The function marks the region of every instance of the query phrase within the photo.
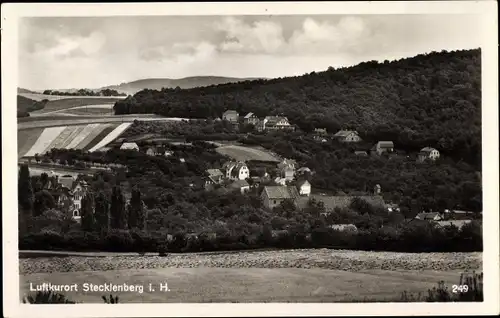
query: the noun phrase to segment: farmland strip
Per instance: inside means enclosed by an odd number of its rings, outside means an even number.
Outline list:
[[[91,148],[92,150],[96,145],[100,143],[100,141],[110,134],[116,127],[108,127],[105,129],[98,135],[89,143],[82,149],[89,152]]]
[[[100,125],[98,124],[88,124],[90,125],[83,126],[82,130],[79,133],[65,148],[67,149],[71,149],[76,148],[77,145],[81,142],[95,129]]]
[[[23,156],[23,155],[27,153],[27,151],[31,149],[31,148],[37,140],[40,135],[43,131],[43,127],[38,129],[24,130],[19,130],[18,129],[17,134],[18,158]]]
[[[97,126],[93,129],[92,130],[89,135],[88,135],[73,149],[83,149],[91,142],[105,129],[111,125],[109,124],[97,124]]]
[[[123,123],[117,127],[104,138],[97,144],[94,147],[90,148],[89,152],[92,152],[100,148],[105,146],[115,139],[127,129],[131,124],[132,123]]]
[[[74,128],[72,132],[65,140],[60,146],[61,149],[66,148],[66,146],[70,144],[80,132],[84,129],[85,125],[81,125],[83,126],[73,126]]]
[[[66,126],[61,126],[57,127],[53,127],[44,129],[35,143],[31,148],[24,156],[33,156],[38,153],[41,154],[45,152],[47,148],[57,137],[61,133],[65,130]]]
[[[76,126],[67,126],[52,142],[47,148],[46,151],[48,151],[51,149],[55,148],[59,149],[64,142],[71,134],[75,129]]]

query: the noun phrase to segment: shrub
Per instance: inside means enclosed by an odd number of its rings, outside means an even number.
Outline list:
[[[65,295],[58,293],[54,293],[51,291],[39,291],[34,295],[29,295],[27,296],[23,299],[23,303],[36,304],[74,304],[77,303],[68,299],[67,299]]]
[[[103,295],[102,298],[104,302],[104,303],[109,304],[115,304],[119,303],[119,298],[118,296],[114,296],[110,294],[109,297],[107,297]]]
[[[123,252],[130,251],[131,247],[133,247],[134,243],[133,239],[129,232],[125,230],[111,230],[107,235],[105,239],[107,249],[111,251],[118,252]]]
[[[168,252],[168,250],[166,245],[162,245],[158,248],[158,252],[160,257],[164,257],[168,256],[167,250]]]

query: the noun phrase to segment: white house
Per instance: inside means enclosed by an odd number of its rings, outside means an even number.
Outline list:
[[[309,196],[311,192],[311,185],[307,180],[303,180],[298,183],[297,186],[299,193],[299,195],[304,196]]]
[[[132,142],[126,142],[122,144],[120,148],[122,150],[132,150],[139,151],[139,148],[137,144]]]
[[[433,160],[439,159],[440,155],[439,151],[437,149],[430,147],[426,147],[422,149],[421,150],[418,155],[418,159],[421,163],[422,162],[426,160]]]
[[[371,150],[376,152],[376,154],[380,155],[385,152],[386,152],[390,153],[394,151],[394,143],[391,141],[379,141]]]
[[[249,178],[250,172],[247,166],[244,162],[228,162],[223,165],[223,169],[225,173],[225,177],[232,180],[244,180],[248,178]]]
[[[287,117],[281,116],[266,116],[262,122],[262,129],[265,130],[278,130],[293,129],[288,120]]]
[[[358,134],[357,131],[345,130],[339,130],[333,137],[342,142],[357,142],[361,141],[361,139]]]

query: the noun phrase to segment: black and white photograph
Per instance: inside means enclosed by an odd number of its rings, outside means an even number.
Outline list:
[[[294,3],[66,4],[31,4],[2,6],[2,112],[2,145],[4,246],[13,257],[8,264],[4,253],[4,276],[19,287],[8,291],[18,315],[63,315],[54,305],[50,310],[38,304],[135,305],[140,315],[147,304],[200,304],[277,305],[273,312],[295,315],[287,305],[355,305],[383,304],[385,315],[396,313],[438,314],[440,306],[418,312],[418,307],[440,302],[446,312],[498,313],[498,73],[496,1],[407,3]],[[92,316],[87,311],[61,305],[67,315]],[[197,315],[221,315],[223,309],[206,309]],[[128,307],[106,305],[100,315]],[[185,316],[184,308],[172,313],[167,306],[161,314]],[[250,307],[240,314],[235,306],[231,315],[245,315],[256,311]],[[338,315],[337,309],[321,309],[323,314]]]

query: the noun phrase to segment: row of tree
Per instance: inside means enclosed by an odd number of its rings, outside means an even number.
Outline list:
[[[126,96],[126,94],[124,93],[119,93],[118,91],[110,89],[102,89],[97,91],[85,89],[80,89],[78,90],[73,92],[63,91],[51,90],[47,90],[43,91],[44,96],[45,95],[70,96]]]

